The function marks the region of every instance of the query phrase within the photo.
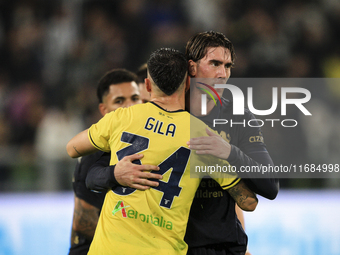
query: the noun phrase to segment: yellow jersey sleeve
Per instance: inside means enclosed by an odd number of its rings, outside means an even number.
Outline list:
[[[116,119],[116,115],[118,115],[114,112],[109,112],[111,113],[108,113],[103,117],[96,123],[91,126],[88,131],[88,137],[92,145],[96,148],[102,151],[108,152],[111,150],[110,147],[109,141],[111,136],[112,130],[115,128],[114,125]]]
[[[214,178],[220,185],[221,187],[225,190],[229,189],[233,187],[239,183],[241,179],[236,177],[235,175],[234,177],[228,178]]]

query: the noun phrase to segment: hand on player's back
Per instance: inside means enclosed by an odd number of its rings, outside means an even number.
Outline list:
[[[156,181],[152,181],[149,179],[155,179],[159,180],[162,179],[162,175],[149,172],[151,171],[158,171],[160,167],[152,165],[140,165],[132,163],[134,160],[138,160],[143,158],[143,154],[133,154],[135,155],[126,156],[116,164],[114,172],[115,177],[118,183],[122,185],[122,186],[126,186],[140,190],[145,190],[151,187],[156,187],[160,184]]]
[[[188,144],[190,149],[195,150],[197,154],[208,154],[225,160],[228,159],[229,155],[230,155],[231,145],[220,136],[207,128],[206,127],[206,131],[208,135],[209,136],[205,136],[193,138],[189,139],[191,140],[186,144]]]

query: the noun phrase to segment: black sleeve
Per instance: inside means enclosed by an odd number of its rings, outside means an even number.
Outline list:
[[[87,188],[96,191],[105,191],[109,189],[112,189],[119,185],[114,176],[114,172],[115,164],[114,166],[110,166],[109,164],[110,160],[110,153],[104,153],[90,168],[87,175],[86,180],[86,184]]]
[[[228,159],[229,163],[238,169],[242,166],[250,166],[248,167],[256,166],[257,169],[260,169],[260,165],[274,165],[266,147],[260,126],[254,116],[250,111],[246,110],[244,117],[247,123],[251,120],[255,127],[246,126],[234,129],[237,134],[238,139],[236,143],[232,143],[231,152]],[[260,176],[259,173],[253,172],[244,172],[240,173],[241,177],[250,189],[254,192],[268,199],[275,199],[279,190],[279,180],[275,177],[275,173],[269,173],[267,172]]]
[[[105,193],[101,193],[93,192],[87,188],[85,182],[89,169],[101,156],[103,152],[100,151],[89,155],[78,158],[76,167],[75,169],[73,178],[72,183],[75,196],[83,200],[89,204],[98,208],[99,209],[101,208],[105,197]]]
[[[259,173],[249,172],[243,172],[244,176],[243,180],[250,189],[254,192],[268,199],[275,199],[278,193],[279,189],[279,180],[276,178],[274,173],[264,173],[259,179]],[[274,165],[272,160],[269,154],[266,150],[256,151],[252,151],[248,152],[248,155],[243,152],[236,146],[232,145],[230,155],[228,159],[229,163],[234,166],[238,169],[242,166],[256,166],[259,168],[261,164],[264,165]]]

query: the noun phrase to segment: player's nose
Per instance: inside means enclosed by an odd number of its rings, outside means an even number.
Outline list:
[[[225,80],[229,79],[231,73],[230,72],[230,68],[224,67],[221,66],[218,71],[219,71],[218,76],[219,79],[227,81]]]
[[[226,67],[225,69],[223,65],[222,64],[218,70],[218,78],[222,78],[223,79],[227,78],[227,72],[228,74]]]

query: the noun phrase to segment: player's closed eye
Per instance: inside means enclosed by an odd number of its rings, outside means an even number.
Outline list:
[[[138,96],[134,96],[133,98],[132,96],[132,101],[134,101],[135,102],[140,100],[140,97]]]

